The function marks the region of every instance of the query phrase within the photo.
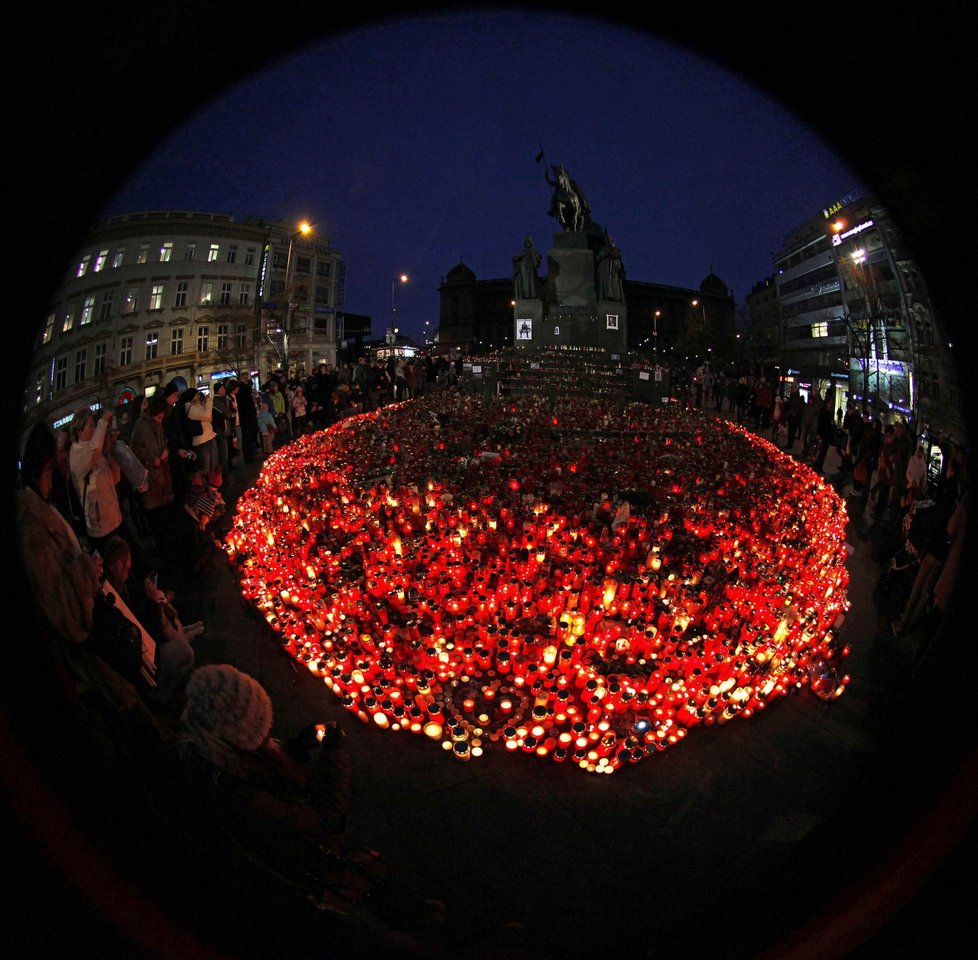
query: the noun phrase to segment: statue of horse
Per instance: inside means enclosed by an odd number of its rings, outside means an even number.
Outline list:
[[[554,191],[548,215],[553,216],[562,226],[565,232],[577,232],[585,227],[590,209],[582,194],[563,166],[559,164],[551,166],[556,177],[552,180],[545,170],[545,178]]]

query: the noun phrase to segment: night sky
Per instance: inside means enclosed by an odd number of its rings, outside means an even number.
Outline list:
[[[407,272],[411,282],[396,291],[401,331],[419,334],[426,319],[436,327],[440,279],[461,259],[482,279],[506,276],[527,235],[543,253],[560,227],[547,213],[551,193],[536,157],[542,146],[548,163],[562,163],[585,192],[595,220],[608,230],[621,250],[630,278],[696,288],[712,267],[741,303],[753,284],[772,273],[772,257],[785,233],[832,201],[863,186],[854,173],[822,140],[766,95],[695,53],[624,27],[549,12],[467,12],[401,19],[351,32],[303,50],[234,85],[166,137],[105,208],[104,215],[151,209],[179,209],[313,221],[343,254],[347,264],[346,311],[372,315],[374,335],[382,335],[391,314],[391,277]]]

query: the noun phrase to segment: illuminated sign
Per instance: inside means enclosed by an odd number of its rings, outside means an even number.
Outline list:
[[[823,209],[823,217],[827,219],[831,218],[835,213],[839,212],[842,208],[856,199],[858,195],[858,191],[854,191],[845,196],[840,200]]]
[[[832,245],[837,246],[841,244],[844,240],[861,232],[875,225],[875,221],[871,219],[859,224],[849,230],[839,234],[832,236],[831,241]]]

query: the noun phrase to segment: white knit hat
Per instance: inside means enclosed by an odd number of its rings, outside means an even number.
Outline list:
[[[186,685],[186,704],[181,718],[182,738],[192,741],[203,754],[217,764],[222,765],[229,747],[246,751],[255,749],[265,742],[270,733],[272,721],[272,703],[267,693],[257,680],[227,664],[203,666],[193,672]]]

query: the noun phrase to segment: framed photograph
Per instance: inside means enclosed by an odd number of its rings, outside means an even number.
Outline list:
[[[529,319],[516,319],[516,340],[532,340],[532,327],[533,321]]]
[[[618,330],[619,326],[618,324],[619,316],[610,314],[606,316],[606,328],[609,330]]]

